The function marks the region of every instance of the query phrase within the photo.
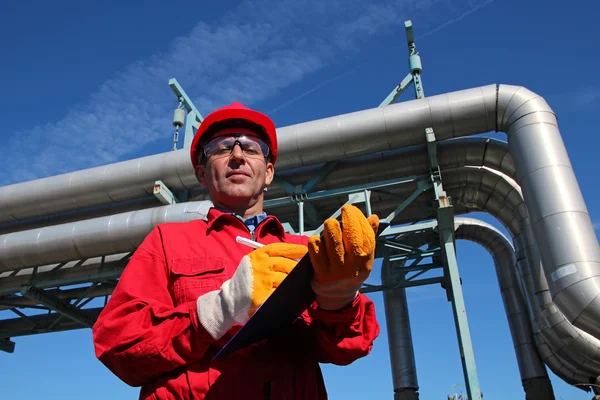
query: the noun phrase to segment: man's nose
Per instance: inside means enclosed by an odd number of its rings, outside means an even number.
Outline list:
[[[231,159],[239,162],[245,159],[245,155],[239,142],[235,142],[230,155]]]

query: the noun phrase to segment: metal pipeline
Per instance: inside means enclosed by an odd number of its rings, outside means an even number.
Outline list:
[[[502,233],[489,224],[470,218],[455,218],[456,239],[468,240],[484,247],[492,256],[504,306],[514,346],[520,373],[527,400],[538,399],[554,399],[552,386],[539,354],[536,350],[533,333],[531,329],[525,299],[521,293],[520,282],[516,272],[516,258],[514,250],[509,241]]]
[[[520,271],[529,271],[529,278],[523,277],[525,293],[529,303],[536,332],[544,337],[557,356],[573,365],[576,369],[593,377],[600,375],[600,366],[597,355],[600,350],[600,341],[571,325],[552,302],[549,296],[545,296],[543,275],[536,278],[534,266],[540,265],[538,252],[535,246],[522,245],[519,247],[528,249],[520,260],[526,266]],[[464,202],[477,204],[481,211],[485,211],[496,217],[510,232],[516,244],[520,241],[529,242],[533,240],[527,228],[528,219],[526,214],[526,209],[519,205],[523,202],[513,194],[518,191],[518,186],[507,177],[503,177],[491,187],[485,185],[483,178],[478,187],[472,185],[472,190],[465,190],[464,185],[459,186],[457,192],[451,185],[447,191],[453,194],[453,201],[460,203]],[[497,175],[500,173],[482,168],[476,168],[484,175]],[[511,224],[515,214],[524,228],[520,230],[520,225]],[[451,174],[445,173],[446,181],[453,180]],[[488,178],[488,182],[493,182],[493,178]]]
[[[391,267],[388,255],[385,255],[382,265],[381,276],[381,281],[384,288],[383,293],[389,350],[392,373],[392,377],[395,400],[418,400],[418,383],[409,313],[405,287],[396,287],[402,271]]]
[[[0,246],[3,250],[0,254],[0,272],[20,269],[75,260],[83,260],[88,258],[131,251],[139,246],[147,234],[159,223],[172,222],[185,222],[204,217],[212,203],[208,202],[188,202],[149,209],[134,211],[88,220],[74,222],[50,227],[12,233],[0,236]]]
[[[600,250],[593,226],[560,133],[555,115],[544,99],[524,88],[501,85],[498,93],[497,130],[506,132],[510,151],[513,157],[517,173],[517,181],[520,185],[531,217],[531,223],[539,249],[550,292],[556,305],[573,324],[596,337],[600,338],[600,282]]]
[[[427,171],[429,161],[425,146],[420,145],[407,148],[373,154],[341,160],[336,165],[334,169],[313,188],[313,192],[356,184],[356,176],[361,175],[361,183],[396,177],[400,174],[417,175]],[[514,177],[514,165],[506,143],[497,140],[486,138],[463,137],[440,142],[438,146],[438,158],[440,165],[447,168],[468,165],[484,165],[494,169],[502,167],[506,174],[511,167],[510,177]],[[88,208],[0,224],[0,234],[71,222],[153,207],[161,205],[156,197],[150,196]],[[277,167],[276,176],[294,185],[304,184],[321,171],[324,164],[322,164],[281,171]],[[281,198],[288,195],[276,181],[271,184],[265,195],[266,200]],[[189,201],[202,201],[208,198],[207,188],[197,187],[189,190]]]
[[[482,245],[492,256],[510,330],[523,386],[528,400],[537,399],[554,399],[552,387],[542,361],[535,347],[525,300],[522,294],[515,268],[516,260],[513,248],[503,234],[489,224],[471,218],[455,218],[456,239],[468,240]],[[418,398],[418,384],[405,288],[395,287],[401,277],[402,268],[392,269],[386,257],[382,265],[382,280],[388,335],[395,399],[400,400]],[[415,247],[420,247],[426,244],[432,237],[426,236],[419,241],[410,243]]]
[[[531,241],[538,246],[548,290],[558,309],[576,326],[600,338],[600,280],[600,252],[591,221],[558,129],[555,115],[543,98],[522,87],[490,85],[299,124],[279,129],[280,147],[279,171],[425,143],[424,129],[431,126],[434,130],[438,141],[496,130],[506,132],[511,155],[514,160],[517,182],[521,185],[534,236]],[[0,188],[0,223],[148,196],[155,180],[161,179],[173,190],[198,187],[185,151],[178,151]],[[42,257],[29,256],[33,250],[6,255],[7,243],[4,236],[2,256],[16,265],[46,263]],[[60,254],[52,250],[58,240],[50,236],[44,238],[26,243],[48,248],[45,254],[55,258],[76,257],[80,252]],[[118,243],[123,237],[117,234],[110,239]],[[90,248],[92,238],[86,235],[83,231]],[[6,264],[0,264],[3,269],[14,269]],[[11,242],[13,248],[19,247],[17,242]]]
[[[0,235],[0,271],[25,268],[105,254],[119,246],[117,252],[134,250],[128,243],[139,243],[139,238],[129,242],[105,236],[109,226],[122,226],[124,222],[138,220],[143,213],[139,209],[90,219],[87,223],[83,220]],[[315,190],[334,189],[350,185],[355,181],[365,182],[376,176],[374,171],[388,171],[384,178],[392,178],[426,173],[428,169],[428,158],[425,146],[415,146],[410,148],[372,155],[341,161],[338,168],[330,173]],[[491,168],[502,168],[510,173],[514,173],[513,163],[506,143],[492,139],[480,138],[461,138],[440,143],[439,156],[440,165],[445,169],[463,166],[468,164],[487,166]],[[292,177],[287,173],[282,174],[283,178],[294,184],[305,182],[316,172],[310,167]],[[280,187],[274,185],[275,189],[269,189],[266,196],[267,202],[277,196],[281,197],[286,195]],[[76,245],[76,243],[86,243],[86,237],[78,237],[82,226],[85,226],[84,232],[90,232],[91,227],[98,230],[89,234],[94,240],[88,245]],[[328,202],[320,203],[319,208],[336,210],[339,206],[339,199],[333,199]],[[287,209],[292,213],[297,214],[296,206],[292,202]],[[107,245],[102,245],[103,241],[96,241],[95,237],[104,237]],[[408,196],[414,189],[413,184],[406,188]],[[277,214],[285,219],[286,214],[277,209]],[[144,211],[149,214],[153,208],[149,208]],[[167,210],[163,206],[156,210]],[[373,198],[378,202],[376,193]]]
[[[425,143],[425,128],[434,126],[438,140],[493,131],[497,125],[495,109],[497,93],[496,84],[441,95],[303,123],[277,129],[279,151],[277,167],[280,171],[304,166],[411,146]],[[0,223],[137,198],[151,195],[155,180],[161,180],[172,190],[195,188],[199,186],[194,174],[187,150],[179,150],[22,183],[7,186],[0,188]]]

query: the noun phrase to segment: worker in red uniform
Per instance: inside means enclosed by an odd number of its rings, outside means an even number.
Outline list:
[[[379,221],[374,214],[367,218],[355,206],[345,206],[342,211],[342,224],[333,218],[326,221],[322,239],[288,234],[276,217],[268,215],[263,211],[264,189],[272,182],[278,149],[275,126],[268,117],[239,103],[234,103],[209,114],[198,129],[191,147],[191,160],[200,184],[208,188],[213,205],[206,218],[184,223],[167,223],[156,226],[135,251],[111,297],[93,327],[93,340],[97,357],[118,377],[130,386],[141,386],[140,399],[326,399],[327,395],[319,363],[346,365],[369,354],[379,331],[374,304],[358,290],[371,271],[374,258],[375,234]],[[317,299],[295,322],[276,335],[224,357],[213,360],[214,356],[279,284],[308,250],[315,271],[312,286]],[[267,245],[258,249],[253,249],[235,241],[239,235]]]

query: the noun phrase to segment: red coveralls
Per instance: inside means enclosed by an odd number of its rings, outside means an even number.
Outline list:
[[[216,361],[211,359],[240,327],[236,326],[217,342],[199,324],[196,307],[197,296],[220,288],[224,281],[231,278],[242,257],[253,249],[235,242],[235,236],[242,235],[266,244],[281,241],[307,245],[307,237],[286,234],[278,220],[271,215],[261,222],[252,236],[243,222],[234,216],[211,208],[207,220],[162,224],[153,229],[133,255],[110,299],[92,329],[96,355],[115,375],[131,386],[142,386],[139,399],[327,399],[319,362],[346,365],[369,353],[380,329],[376,319],[374,303],[361,293],[352,304],[340,311],[325,311],[312,306],[282,333]]]

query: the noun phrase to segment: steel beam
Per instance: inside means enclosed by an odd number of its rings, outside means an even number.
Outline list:
[[[346,195],[359,192],[363,192],[365,189],[372,190],[377,188],[393,186],[417,181],[423,178],[421,176],[411,176],[403,178],[386,180],[382,181],[336,189],[326,190],[306,194],[301,200],[306,201],[318,200],[342,195]],[[264,202],[264,208],[269,208],[291,204],[297,203],[298,199],[297,199],[292,196],[275,199],[271,199]]]
[[[408,233],[414,233],[420,231],[436,229],[437,225],[437,221],[432,221],[428,222],[424,222],[416,224],[410,225],[398,226],[394,227],[390,226],[384,230],[381,234],[381,236],[387,236],[398,235]]]
[[[463,370],[469,400],[481,400],[482,396],[479,385],[474,355],[464,300],[456,255],[454,233],[455,229],[453,207],[443,188],[442,178],[437,157],[437,144],[434,130],[428,127],[425,131],[428,150],[430,169],[430,178],[434,189],[434,193],[437,205],[437,225],[442,256],[440,261],[444,264],[445,276],[450,282],[447,293],[452,305]]]
[[[387,97],[381,103],[379,107],[385,106],[394,103],[405,91],[409,87],[411,83],[414,83],[415,98],[419,99],[425,97],[421,78],[422,66],[421,59],[416,49],[412,21],[408,20],[404,22],[409,58],[409,67],[410,71],[397,87],[393,89]]]
[[[179,203],[178,199],[171,191],[161,180],[157,180],[154,185],[153,192],[154,196],[160,200],[162,204],[168,205],[172,204]]]
[[[366,201],[367,197],[365,196],[364,192],[360,192],[356,193],[353,193],[348,196],[348,201],[344,204],[353,204]],[[324,221],[318,228],[312,231],[304,233],[309,236],[314,235],[319,235],[323,232],[324,228]],[[330,218],[338,218],[341,214],[341,207],[335,213],[330,216]]]
[[[61,314],[54,313],[49,314],[42,314],[29,317],[29,321],[22,318],[17,318],[0,320],[0,338],[5,338],[31,335],[43,333],[65,331],[85,328],[81,324],[68,318],[62,318]],[[91,308],[80,311],[90,320],[95,321],[103,308]],[[58,318],[62,319],[58,322],[56,322]]]
[[[418,186],[416,190],[399,206],[391,213],[385,218],[383,220],[387,222],[390,222],[405,209],[422,193],[431,187],[431,183],[424,181],[420,180],[416,182]]]
[[[402,283],[401,287],[408,288],[408,287],[412,287],[428,285],[442,283],[443,281],[443,277],[434,277],[432,278],[428,278],[416,280],[406,280]]]
[[[412,253],[404,255],[399,255],[390,257],[390,261],[395,261],[408,260],[420,258],[426,258],[431,257],[435,255],[440,251],[438,250],[434,250],[430,251],[422,251],[418,253]]]
[[[379,107],[385,106],[393,103],[403,94],[413,81],[413,74],[408,73],[404,79],[400,82],[380,104]]]
[[[6,338],[0,338],[0,351],[3,351],[9,353],[13,353],[15,348],[15,342],[12,341]]]
[[[446,264],[446,269],[450,284],[450,294],[462,362],[463,372],[467,389],[468,398],[474,400],[481,400],[482,398],[479,385],[474,354],[463,295],[456,257],[454,237],[454,232],[453,211],[451,206],[447,206],[438,208],[438,226],[443,256],[443,260]]]
[[[30,284],[21,287],[21,292],[24,296],[38,301],[45,306],[87,327],[91,328],[95,321],[91,318],[90,318],[78,308],[58,297],[34,286]]]
[[[38,288],[47,288],[81,284],[98,281],[118,279],[129,261],[128,256],[118,260],[93,265],[83,266],[66,269],[60,269],[42,273],[38,273],[35,279],[35,286]],[[22,286],[31,283],[31,275],[19,275],[21,276],[9,277],[0,279],[0,296],[13,294],[20,292]]]
[[[81,308],[78,302],[85,298],[91,299],[111,295],[114,290],[115,285],[109,284],[103,284],[95,287],[93,285],[88,287],[64,290],[58,289],[50,289],[46,291],[66,301],[77,300],[74,304]],[[47,308],[37,305],[40,303],[36,300],[17,295],[13,296],[0,297],[0,310],[16,308],[33,308],[46,310]]]
[[[181,103],[183,107],[187,110],[186,125],[184,136],[184,148],[190,148],[194,134],[194,128],[197,128],[203,120],[202,114],[198,110],[193,103],[190,98],[185,92],[179,83],[174,77],[169,80],[169,85]]]

